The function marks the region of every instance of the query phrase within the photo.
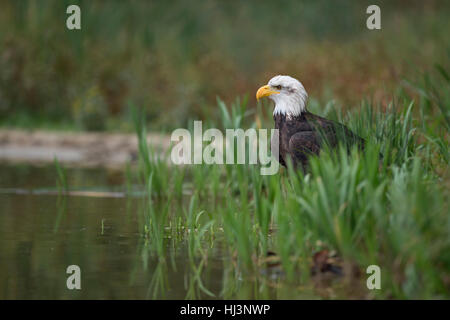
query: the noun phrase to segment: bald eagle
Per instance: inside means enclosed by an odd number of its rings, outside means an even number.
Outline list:
[[[313,114],[307,111],[306,107],[308,95],[301,82],[296,79],[289,76],[279,75],[272,78],[267,85],[260,87],[256,94],[257,101],[265,96],[274,101],[275,105],[273,116],[275,123],[275,128],[279,130],[277,135],[274,136],[271,142],[272,148],[279,146],[279,163],[286,167],[289,158],[295,168],[301,166],[303,170],[307,170],[308,166],[308,157],[312,155],[318,155],[325,144],[331,148],[335,148],[341,143],[349,150],[353,145],[357,145],[360,150],[364,149],[364,140],[358,136],[342,124],[335,122]]]

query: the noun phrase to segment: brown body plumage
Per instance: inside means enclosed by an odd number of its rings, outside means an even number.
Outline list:
[[[318,155],[326,143],[331,148],[337,147],[340,141],[349,151],[351,147],[356,144],[360,149],[364,149],[364,140],[355,134],[344,125],[313,114],[305,110],[298,116],[289,117],[280,113],[274,115],[275,127],[279,132],[278,141],[272,140],[272,146],[278,144],[279,150],[279,162],[285,167],[289,157],[295,167],[301,165],[304,170],[308,165],[308,158],[312,155]]]

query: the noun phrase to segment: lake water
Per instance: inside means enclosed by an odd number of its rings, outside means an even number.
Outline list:
[[[87,192],[72,196],[59,196],[56,187],[56,169],[52,167],[39,167],[0,165],[0,299],[190,299],[257,298],[290,299],[313,298],[333,295],[327,287],[321,294],[321,289],[301,286],[284,281],[280,270],[261,270],[250,276],[243,276],[229,258],[221,252],[220,237],[217,241],[207,261],[190,261],[187,252],[187,242],[181,241],[174,245],[168,240],[166,259],[158,259],[150,250],[143,232],[140,206],[143,196],[123,197],[125,181],[123,172],[103,169],[67,169],[68,184],[71,190],[80,190]],[[69,265],[78,265],[81,270],[81,290],[68,290],[66,283],[68,276],[66,270]]]

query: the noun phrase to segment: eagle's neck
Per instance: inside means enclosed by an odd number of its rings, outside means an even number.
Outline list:
[[[289,116],[285,114],[278,113],[273,116],[275,124],[275,129],[285,130],[285,128],[289,128],[288,132],[292,129],[296,132],[298,128],[302,128],[306,125],[308,125],[308,116],[309,112],[305,110],[305,111],[300,114],[296,116]]]
[[[289,119],[294,118],[300,115],[306,111],[307,94],[302,92],[301,94],[284,95],[283,97],[278,97],[278,95],[274,95],[272,96],[275,103],[275,107],[274,110],[273,115],[283,115]]]

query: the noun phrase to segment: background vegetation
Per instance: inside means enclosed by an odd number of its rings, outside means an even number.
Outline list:
[[[379,1],[382,8],[382,31],[369,31],[365,26],[367,15],[365,11],[370,1],[299,1],[295,0],[234,2],[228,1],[72,1],[0,0],[0,123],[7,126],[46,127],[97,130],[131,130],[129,103],[146,108],[148,122],[154,130],[185,126],[193,119],[218,119],[219,114],[215,104],[217,95],[229,104],[237,96],[249,94],[249,107],[255,106],[254,91],[272,76],[279,73],[292,75],[302,81],[313,99],[323,103],[333,100],[343,108],[350,108],[367,96],[385,107],[398,90],[405,89],[398,82],[414,77],[437,64],[448,65],[450,42],[448,35],[450,4],[446,1]],[[82,31],[69,31],[65,26],[66,6],[78,2],[82,8]]]

